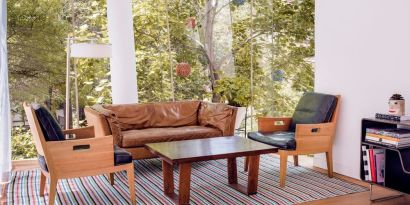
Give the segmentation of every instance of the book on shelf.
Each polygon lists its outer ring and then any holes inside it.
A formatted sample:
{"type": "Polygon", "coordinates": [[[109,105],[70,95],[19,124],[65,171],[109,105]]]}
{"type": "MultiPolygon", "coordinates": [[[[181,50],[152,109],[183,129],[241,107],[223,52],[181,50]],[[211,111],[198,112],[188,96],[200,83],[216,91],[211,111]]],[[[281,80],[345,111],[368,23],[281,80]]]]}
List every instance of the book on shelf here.
{"type": "Polygon", "coordinates": [[[370,176],[369,161],[368,150],[366,146],[362,146],[362,154],[364,170],[364,176],[366,181],[370,181],[370,176]]]}
{"type": "Polygon", "coordinates": [[[380,119],[386,120],[401,121],[406,121],[410,120],[410,115],[402,115],[404,116],[396,115],[380,113],[376,113],[375,116],[375,118],[380,119]]]}
{"type": "Polygon", "coordinates": [[[366,181],[369,181],[375,183],[382,183],[384,182],[385,158],[385,150],[383,149],[370,149],[365,146],[362,146],[362,157],[363,161],[364,177],[366,181]]]}
{"type": "Polygon", "coordinates": [[[371,181],[375,183],[377,182],[377,175],[375,167],[376,169],[376,167],[373,149],[369,149],[369,157],[370,167],[371,181]]]}
{"type": "Polygon", "coordinates": [[[375,160],[376,168],[376,182],[379,183],[384,183],[384,179],[385,161],[385,154],[383,149],[374,149],[375,160]]]}

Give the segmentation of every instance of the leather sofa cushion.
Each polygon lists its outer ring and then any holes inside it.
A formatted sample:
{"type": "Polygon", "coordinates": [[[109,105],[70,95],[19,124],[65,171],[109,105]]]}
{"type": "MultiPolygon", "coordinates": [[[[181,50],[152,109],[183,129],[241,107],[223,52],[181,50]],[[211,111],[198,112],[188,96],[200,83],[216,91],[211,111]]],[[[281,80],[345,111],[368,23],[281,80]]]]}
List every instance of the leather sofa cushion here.
{"type": "MultiPolygon", "coordinates": [[[[132,162],[132,157],[131,153],[130,153],[124,149],[121,148],[115,145],[114,146],[114,164],[115,166],[120,165],[127,164],[132,162]]],[[[40,155],[38,155],[38,160],[40,168],[45,171],[48,172],[48,167],[44,156],[40,155]]]]}
{"type": "Polygon", "coordinates": [[[151,127],[157,128],[160,127],[172,127],[189,126],[198,125],[198,112],[200,104],[200,101],[182,101],[178,102],[173,102],[157,103],[153,104],[154,106],[154,112],[151,121],[151,127]]]}
{"type": "Polygon", "coordinates": [[[49,111],[48,109],[41,105],[35,103],[31,105],[31,106],[35,112],[35,114],[38,120],[45,139],[47,141],[60,141],[65,140],[65,137],[60,126],[52,115],[49,111]]]}
{"type": "Polygon", "coordinates": [[[200,101],[183,101],[179,102],[152,103],[134,104],[110,105],[103,105],[103,108],[110,112],[110,117],[115,118],[115,123],[119,126],[121,130],[126,130],[141,129],[155,127],[174,127],[196,125],[198,124],[198,112],[200,101]]]}
{"type": "Polygon", "coordinates": [[[141,129],[151,127],[152,125],[151,119],[153,118],[154,110],[154,105],[149,103],[150,104],[127,104],[105,105],[101,106],[109,113],[109,117],[113,119],[117,124],[120,128],[122,130],[141,129]]]}
{"type": "Polygon", "coordinates": [[[278,148],[283,149],[292,150],[296,149],[296,143],[295,136],[294,132],[275,132],[271,133],[253,132],[249,132],[248,134],[248,138],[263,143],[278,147],[278,148]]]}
{"type": "Polygon", "coordinates": [[[216,128],[222,131],[224,135],[227,135],[230,131],[232,129],[230,129],[232,117],[234,110],[230,109],[227,105],[219,103],[214,103],[202,102],[200,107],[198,116],[199,124],[199,125],[203,126],[212,127],[216,128]]]}
{"type": "Polygon", "coordinates": [[[138,130],[130,130],[122,132],[123,136],[122,146],[120,147],[129,148],[143,146],[148,143],[174,141],[193,139],[207,138],[214,137],[222,136],[222,132],[217,129],[209,127],[197,126],[187,126],[183,127],[178,127],[156,128],[150,128],[138,130]]]}
{"type": "Polygon", "coordinates": [[[295,131],[296,127],[296,124],[309,124],[322,123],[329,122],[335,110],[337,102],[337,98],[336,96],[318,93],[306,93],[300,100],[298,104],[292,117],[292,120],[289,131],[295,131]]]}

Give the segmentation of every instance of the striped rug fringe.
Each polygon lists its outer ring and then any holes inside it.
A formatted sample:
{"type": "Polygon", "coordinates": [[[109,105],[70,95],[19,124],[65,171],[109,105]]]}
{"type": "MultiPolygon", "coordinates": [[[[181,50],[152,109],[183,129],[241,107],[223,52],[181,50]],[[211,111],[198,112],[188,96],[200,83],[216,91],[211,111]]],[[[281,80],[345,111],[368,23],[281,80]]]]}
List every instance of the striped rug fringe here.
{"type": "MultiPolygon", "coordinates": [[[[264,154],[261,158],[259,176],[258,195],[247,196],[229,187],[228,185],[226,160],[207,161],[193,164],[191,180],[191,204],[216,204],[220,205],[225,204],[253,204],[257,205],[272,204],[283,205],[299,203],[360,192],[367,191],[367,188],[336,178],[329,178],[324,174],[301,166],[296,167],[289,162],[286,181],[286,189],[279,188],[279,158],[264,154]]],[[[126,172],[115,173],[115,185],[111,186],[105,175],[64,180],[60,180],[58,184],[58,195],[56,199],[56,204],[129,204],[129,196],[126,172]]],[[[135,172],[137,204],[164,204],[175,204],[165,196],[162,190],[163,183],[162,178],[161,163],[158,158],[135,161],[135,172]]],[[[45,196],[40,198],[39,191],[40,170],[26,170],[13,172],[11,182],[7,187],[7,204],[29,205],[47,204],[48,196],[48,184],[46,187],[45,196]]],[[[243,173],[243,158],[239,158],[238,163],[238,182],[246,185],[247,173],[243,173]]],[[[174,173],[176,189],[178,191],[178,170],[175,166],[174,173]]]]}

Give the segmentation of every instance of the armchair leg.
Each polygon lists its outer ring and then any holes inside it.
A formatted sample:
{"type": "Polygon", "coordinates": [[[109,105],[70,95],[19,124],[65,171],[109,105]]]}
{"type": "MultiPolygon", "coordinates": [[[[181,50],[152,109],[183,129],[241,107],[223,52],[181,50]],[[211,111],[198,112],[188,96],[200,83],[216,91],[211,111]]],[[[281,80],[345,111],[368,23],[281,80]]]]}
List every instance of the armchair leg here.
{"type": "Polygon", "coordinates": [[[131,204],[134,205],[136,205],[136,201],[135,186],[134,171],[134,167],[132,162],[127,170],[127,175],[129,188],[131,204]]]}
{"type": "Polygon", "coordinates": [[[49,193],[49,203],[47,204],[52,205],[54,205],[55,201],[56,194],[57,190],[57,186],[58,180],[57,178],[51,176],[50,178],[49,193]]]}
{"type": "Polygon", "coordinates": [[[249,167],[249,156],[247,156],[245,157],[244,166],[244,172],[247,172],[249,167]]]}
{"type": "Polygon", "coordinates": [[[109,176],[108,176],[110,184],[113,185],[114,185],[114,173],[109,173],[109,176]]]}
{"type": "Polygon", "coordinates": [[[333,176],[333,164],[332,155],[332,151],[329,151],[327,152],[326,153],[327,163],[328,175],[331,179],[333,176]]]}
{"type": "Polygon", "coordinates": [[[298,155],[294,155],[293,157],[294,161],[294,166],[299,166],[298,159],[298,155]]]}
{"type": "Polygon", "coordinates": [[[284,152],[279,151],[280,159],[280,187],[284,188],[285,186],[286,175],[287,163],[287,159],[288,157],[286,153],[284,152]]]}
{"type": "Polygon", "coordinates": [[[45,189],[46,179],[47,179],[45,175],[41,172],[40,181],[40,193],[39,193],[41,197],[44,197],[44,193],[45,189]]]}

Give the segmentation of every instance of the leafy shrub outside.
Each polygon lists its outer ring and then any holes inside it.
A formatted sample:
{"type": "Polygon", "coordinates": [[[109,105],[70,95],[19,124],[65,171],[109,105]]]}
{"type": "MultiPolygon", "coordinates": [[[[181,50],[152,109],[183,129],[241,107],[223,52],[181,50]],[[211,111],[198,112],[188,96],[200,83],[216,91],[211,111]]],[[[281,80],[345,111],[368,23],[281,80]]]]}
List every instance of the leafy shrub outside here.
{"type": "Polygon", "coordinates": [[[12,130],[12,159],[15,160],[34,158],[37,156],[37,152],[33,141],[31,133],[29,129],[24,127],[14,127],[12,130]]]}

